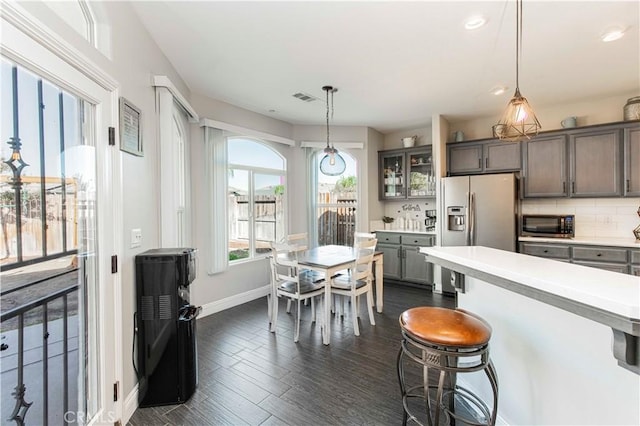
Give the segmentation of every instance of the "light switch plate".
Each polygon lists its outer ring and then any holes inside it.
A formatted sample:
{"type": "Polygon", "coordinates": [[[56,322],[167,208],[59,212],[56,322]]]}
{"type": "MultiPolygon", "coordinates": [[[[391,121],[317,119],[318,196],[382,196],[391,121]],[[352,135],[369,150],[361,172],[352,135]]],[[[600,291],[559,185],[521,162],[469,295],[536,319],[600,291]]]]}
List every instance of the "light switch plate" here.
{"type": "Polygon", "coordinates": [[[131,232],[131,242],[130,247],[133,248],[141,247],[142,243],[142,233],[141,229],[132,229],[131,232]]]}

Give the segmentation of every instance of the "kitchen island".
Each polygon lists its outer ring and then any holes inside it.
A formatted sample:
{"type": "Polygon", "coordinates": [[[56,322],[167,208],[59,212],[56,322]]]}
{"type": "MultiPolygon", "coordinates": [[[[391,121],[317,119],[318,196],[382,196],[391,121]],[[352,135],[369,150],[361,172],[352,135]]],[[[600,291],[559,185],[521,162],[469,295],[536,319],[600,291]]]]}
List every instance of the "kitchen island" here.
{"type": "MultiPolygon", "coordinates": [[[[428,261],[453,270],[458,281],[458,307],[477,313],[491,324],[493,331],[490,345],[492,358],[498,373],[500,391],[498,412],[502,423],[513,424],[640,424],[640,281],[637,277],[515,253],[476,246],[472,247],[425,247],[420,249],[428,261]]],[[[461,382],[488,399],[488,386],[482,375],[461,375],[461,382]]]]}

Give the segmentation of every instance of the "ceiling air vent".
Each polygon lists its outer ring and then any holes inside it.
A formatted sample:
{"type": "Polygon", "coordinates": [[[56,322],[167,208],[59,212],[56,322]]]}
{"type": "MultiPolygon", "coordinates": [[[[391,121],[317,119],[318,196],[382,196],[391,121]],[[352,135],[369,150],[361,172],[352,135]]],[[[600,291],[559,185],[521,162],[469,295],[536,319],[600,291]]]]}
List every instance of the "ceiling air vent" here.
{"type": "Polygon", "coordinates": [[[305,102],[312,102],[318,100],[318,98],[314,96],[301,92],[299,92],[292,95],[292,96],[301,100],[305,102]]]}

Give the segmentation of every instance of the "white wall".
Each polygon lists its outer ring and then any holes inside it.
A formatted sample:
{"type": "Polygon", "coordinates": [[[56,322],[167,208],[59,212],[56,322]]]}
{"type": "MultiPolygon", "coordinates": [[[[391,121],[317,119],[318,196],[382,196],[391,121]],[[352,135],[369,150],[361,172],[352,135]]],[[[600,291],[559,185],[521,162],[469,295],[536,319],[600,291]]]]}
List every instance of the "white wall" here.
{"type": "Polygon", "coordinates": [[[223,122],[278,136],[286,138],[292,138],[293,134],[293,126],[283,121],[240,108],[224,102],[205,97],[194,92],[189,99],[189,101],[194,109],[198,112],[201,117],[223,122]]]}
{"type": "Polygon", "coordinates": [[[550,199],[522,200],[522,214],[575,214],[575,231],[576,237],[605,237],[634,238],[632,230],[640,224],[640,219],[637,212],[640,207],[640,198],[600,198],[578,199],[550,199]]]}
{"type": "MultiPolygon", "coordinates": [[[[627,99],[638,95],[636,92],[627,93],[584,100],[579,102],[565,104],[538,106],[533,104],[534,110],[542,126],[542,131],[556,130],[562,128],[560,123],[565,117],[576,116],[578,126],[582,126],[623,121],[623,108],[626,103],[627,99]]],[[[451,132],[459,130],[463,131],[465,135],[465,140],[487,138],[491,138],[492,127],[500,117],[496,116],[484,117],[472,120],[464,121],[450,120],[451,132]]],[[[508,103],[509,99],[505,98],[504,105],[508,103]]]]}
{"type": "MultiPolygon", "coordinates": [[[[378,151],[383,150],[384,140],[384,135],[373,129],[369,128],[367,139],[367,176],[369,184],[366,188],[367,194],[367,202],[362,221],[362,225],[359,230],[367,232],[373,231],[382,227],[382,224],[378,225],[375,223],[380,221],[385,212],[385,204],[379,200],[378,191],[379,174],[378,173],[378,151]]],[[[366,205],[362,204],[363,208],[366,205]]]]}
{"type": "MultiPolygon", "coordinates": [[[[80,52],[113,77],[120,84],[119,95],[125,97],[142,111],[142,133],[144,156],[138,157],[122,153],[123,202],[124,230],[123,240],[125,244],[120,261],[120,269],[122,284],[122,298],[119,305],[122,313],[122,351],[121,355],[124,374],[121,392],[125,397],[132,391],[137,382],[131,359],[131,347],[133,335],[133,314],[135,310],[135,278],[134,255],[159,245],[159,220],[158,153],[155,112],[155,96],[151,81],[152,74],[167,75],[184,96],[190,96],[188,88],[151,38],[133,12],[131,5],[126,2],[104,2],[99,4],[99,18],[107,20],[99,25],[105,29],[103,33],[111,35],[111,39],[100,44],[111,46],[111,59],[95,49],[47,7],[39,2],[21,2],[21,6],[43,22],[80,52]],[[141,248],[129,249],[130,232],[134,227],[142,230],[143,239],[141,248]]],[[[107,216],[98,220],[110,220],[107,216]]]]}
{"type": "Polygon", "coordinates": [[[387,150],[404,148],[401,139],[405,137],[418,136],[415,147],[416,146],[432,145],[432,129],[431,125],[426,127],[422,127],[402,130],[390,133],[384,135],[384,144],[382,149],[387,150]]]}

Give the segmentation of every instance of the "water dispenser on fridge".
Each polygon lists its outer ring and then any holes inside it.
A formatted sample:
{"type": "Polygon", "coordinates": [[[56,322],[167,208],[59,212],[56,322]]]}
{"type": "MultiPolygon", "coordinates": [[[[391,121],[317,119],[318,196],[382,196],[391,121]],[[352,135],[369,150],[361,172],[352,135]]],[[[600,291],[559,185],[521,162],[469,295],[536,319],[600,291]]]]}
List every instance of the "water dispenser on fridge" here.
{"type": "Polygon", "coordinates": [[[447,231],[465,231],[465,226],[466,208],[461,206],[451,206],[447,208],[447,231]]]}

